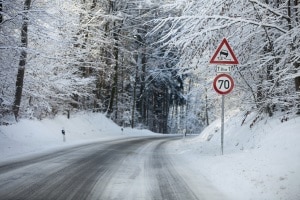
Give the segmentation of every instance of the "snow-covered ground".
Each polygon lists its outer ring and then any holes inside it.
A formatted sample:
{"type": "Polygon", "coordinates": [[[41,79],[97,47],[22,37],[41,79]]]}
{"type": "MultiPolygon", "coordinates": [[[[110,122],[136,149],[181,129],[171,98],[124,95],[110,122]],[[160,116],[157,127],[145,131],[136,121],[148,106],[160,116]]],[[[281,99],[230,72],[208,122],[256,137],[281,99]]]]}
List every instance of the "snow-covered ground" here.
{"type": "Polygon", "coordinates": [[[153,133],[147,130],[141,130],[126,128],[123,129],[115,124],[114,122],[106,118],[103,114],[82,112],[72,116],[68,119],[64,115],[59,116],[54,119],[34,120],[20,120],[20,122],[9,126],[0,126],[0,161],[15,159],[22,157],[47,151],[51,151],[76,145],[98,141],[109,140],[114,138],[138,136],[139,135],[148,135],[153,133]],[[62,134],[62,130],[65,130],[65,142],[62,134]]]}
{"type": "MultiPolygon", "coordinates": [[[[168,151],[173,154],[183,166],[182,169],[186,169],[185,173],[192,173],[196,176],[203,177],[231,199],[235,200],[261,200],[265,199],[270,200],[296,200],[300,199],[300,117],[290,119],[282,124],[279,117],[275,117],[261,120],[250,129],[250,125],[255,117],[254,113],[248,117],[243,126],[241,126],[242,116],[238,115],[228,116],[225,124],[224,155],[220,155],[220,119],[214,122],[202,132],[200,136],[184,138],[170,145],[168,151]]],[[[128,137],[154,134],[146,130],[138,130],[127,128],[123,130],[102,114],[96,113],[79,113],[68,119],[64,116],[59,116],[54,119],[36,120],[22,120],[16,124],[8,126],[0,126],[0,163],[22,157],[47,151],[51,151],[72,146],[95,141],[108,140],[113,138],[128,137]],[[61,132],[63,128],[67,134],[65,143],[61,132]]]]}
{"type": "Polygon", "coordinates": [[[255,118],[255,114],[249,116],[242,127],[241,124],[243,116],[228,117],[225,123],[224,150],[224,155],[221,155],[221,146],[220,119],[214,122],[202,132],[200,136],[192,139],[187,138],[178,142],[171,150],[177,154],[181,154],[181,158],[188,164],[188,169],[196,175],[198,174],[205,175],[208,180],[231,199],[236,200],[300,200],[300,117],[289,119],[287,122],[281,123],[281,117],[276,117],[264,119],[256,124],[250,129],[250,125],[255,118]]]}

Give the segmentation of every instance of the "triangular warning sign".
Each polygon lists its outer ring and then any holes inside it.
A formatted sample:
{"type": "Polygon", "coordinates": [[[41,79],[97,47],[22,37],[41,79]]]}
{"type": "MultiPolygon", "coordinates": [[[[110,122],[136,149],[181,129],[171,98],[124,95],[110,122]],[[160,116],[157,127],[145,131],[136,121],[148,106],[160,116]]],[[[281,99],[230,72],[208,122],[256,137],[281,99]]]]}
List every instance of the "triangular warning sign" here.
{"type": "Polygon", "coordinates": [[[227,64],[235,65],[239,64],[239,63],[235,55],[226,38],[224,38],[218,47],[211,59],[209,63],[212,64],[218,64],[229,65],[227,64]]]}

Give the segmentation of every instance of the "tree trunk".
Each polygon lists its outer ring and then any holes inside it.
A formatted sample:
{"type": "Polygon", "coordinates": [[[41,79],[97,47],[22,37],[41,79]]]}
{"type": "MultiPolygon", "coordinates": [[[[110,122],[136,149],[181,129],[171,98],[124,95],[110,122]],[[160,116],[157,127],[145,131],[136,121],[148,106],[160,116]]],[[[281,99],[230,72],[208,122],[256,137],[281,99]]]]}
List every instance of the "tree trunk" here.
{"type": "MultiPolygon", "coordinates": [[[[291,0],[289,0],[287,10],[288,8],[288,14],[289,18],[287,20],[289,25],[289,29],[290,31],[293,27],[292,26],[292,19],[293,17],[295,21],[298,25],[299,20],[298,17],[298,0],[294,0],[294,4],[292,9],[292,4],[291,0]],[[293,12],[293,16],[292,14],[293,12]]],[[[296,77],[295,78],[294,80],[295,84],[295,88],[296,92],[300,92],[300,76],[296,77]]],[[[299,60],[297,63],[297,60],[294,64],[296,71],[295,73],[297,73],[297,69],[298,71],[300,66],[299,60]]],[[[299,102],[300,96],[296,105],[298,106],[298,110],[297,114],[300,114],[300,107],[299,102]]],[[[296,49],[298,44],[297,43],[296,45],[294,41],[292,46],[292,50],[296,49]]]]}
{"type": "Polygon", "coordinates": [[[142,58],[141,60],[142,62],[141,80],[140,87],[139,103],[141,112],[141,116],[144,123],[146,123],[146,97],[144,93],[145,93],[146,87],[145,89],[146,72],[146,63],[147,65],[146,55],[144,51],[145,51],[145,46],[143,49],[142,56],[141,54],[142,58]]]}
{"type": "MultiPolygon", "coordinates": [[[[299,6],[298,0],[294,0],[294,6],[295,20],[298,24],[299,21],[298,14],[298,4],[299,6]]],[[[297,92],[300,92],[300,76],[299,76],[295,78],[295,87],[297,92]]],[[[300,64],[298,61],[296,64],[295,62],[295,68],[299,70],[300,64]]],[[[300,114],[300,109],[299,112],[300,114]]]]}
{"type": "MultiPolygon", "coordinates": [[[[117,33],[115,32],[113,33],[114,43],[113,52],[115,64],[114,62],[114,73],[113,84],[111,92],[109,105],[108,110],[108,114],[111,114],[113,111],[113,107],[115,99],[116,95],[117,97],[118,87],[118,78],[119,58],[119,37],[117,33]]],[[[114,27],[116,27],[116,22],[114,22],[114,27]]]]}
{"type": "MultiPolygon", "coordinates": [[[[299,76],[295,78],[295,88],[296,92],[300,93],[300,76],[299,76]]],[[[297,104],[297,114],[300,114],[300,95],[298,95],[298,99],[295,101],[297,101],[296,106],[297,104]]],[[[295,63],[295,68],[299,70],[300,70],[299,65],[300,67],[300,63],[295,63]]]]}
{"type": "Polygon", "coordinates": [[[0,0],[0,25],[3,21],[3,15],[1,14],[3,11],[3,2],[4,1],[0,0]]]}
{"type": "Polygon", "coordinates": [[[209,122],[208,107],[208,91],[206,86],[205,89],[205,114],[206,122],[206,126],[209,126],[209,122]]]}
{"type": "Polygon", "coordinates": [[[135,124],[134,121],[135,123],[135,116],[136,100],[136,95],[138,76],[138,64],[136,67],[134,87],[133,90],[133,100],[132,104],[131,123],[131,128],[134,128],[135,124]]]}
{"type": "Polygon", "coordinates": [[[13,108],[14,115],[16,120],[18,120],[19,110],[21,102],[22,93],[24,78],[27,53],[26,49],[28,45],[28,10],[30,9],[31,1],[32,0],[25,0],[24,5],[24,10],[23,23],[21,33],[21,41],[22,47],[19,64],[16,82],[16,87],[15,98],[13,108]]]}
{"type": "MultiPolygon", "coordinates": [[[[300,92],[300,77],[296,77],[295,79],[295,83],[296,91],[300,92]]],[[[299,68],[299,64],[298,67],[296,68],[299,68]]]]}

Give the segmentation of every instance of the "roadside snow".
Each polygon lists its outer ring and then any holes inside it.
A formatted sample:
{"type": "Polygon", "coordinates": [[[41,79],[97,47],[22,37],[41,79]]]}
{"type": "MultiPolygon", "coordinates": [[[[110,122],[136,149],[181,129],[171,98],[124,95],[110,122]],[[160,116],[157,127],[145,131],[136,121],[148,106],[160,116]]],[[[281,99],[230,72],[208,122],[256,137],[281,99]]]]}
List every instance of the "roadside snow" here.
{"type": "MultiPolygon", "coordinates": [[[[300,117],[290,119],[282,124],[279,117],[264,119],[251,128],[249,127],[256,115],[249,116],[242,127],[241,124],[243,116],[236,115],[227,117],[225,125],[224,150],[224,155],[220,155],[220,120],[215,121],[198,136],[193,138],[187,138],[171,143],[168,150],[175,157],[186,175],[202,180],[206,180],[231,200],[300,200],[300,117]]],[[[128,137],[154,134],[146,130],[136,130],[128,128],[123,130],[102,114],[96,113],[79,113],[68,119],[64,116],[59,116],[54,119],[36,120],[22,120],[16,124],[8,126],[0,126],[0,163],[18,159],[48,151],[52,151],[76,145],[98,141],[108,140],[113,138],[128,137]],[[66,130],[66,142],[63,142],[62,129],[66,130]]],[[[194,187],[198,188],[197,181],[193,181],[194,187]]]]}
{"type": "Polygon", "coordinates": [[[225,125],[224,144],[224,155],[221,155],[220,145],[221,141],[220,124],[220,119],[214,122],[202,132],[200,136],[192,139],[187,138],[178,142],[171,150],[177,154],[181,154],[181,158],[187,163],[189,169],[194,176],[203,175],[232,200],[293,200],[300,199],[300,121],[300,117],[295,118],[281,124],[279,117],[261,121],[251,128],[249,126],[252,122],[255,116],[249,116],[244,125],[241,126],[242,116],[228,118],[225,125]]]}
{"type": "Polygon", "coordinates": [[[138,130],[127,128],[123,129],[123,130],[112,121],[106,118],[103,114],[97,113],[87,113],[83,112],[75,114],[69,119],[65,116],[58,116],[54,119],[34,120],[20,120],[20,122],[9,126],[0,126],[0,161],[11,160],[23,157],[27,155],[38,154],[45,151],[49,151],[81,144],[88,143],[116,138],[154,134],[147,130],[138,130]],[[66,130],[65,131],[66,142],[63,141],[62,129],[66,130]]]}

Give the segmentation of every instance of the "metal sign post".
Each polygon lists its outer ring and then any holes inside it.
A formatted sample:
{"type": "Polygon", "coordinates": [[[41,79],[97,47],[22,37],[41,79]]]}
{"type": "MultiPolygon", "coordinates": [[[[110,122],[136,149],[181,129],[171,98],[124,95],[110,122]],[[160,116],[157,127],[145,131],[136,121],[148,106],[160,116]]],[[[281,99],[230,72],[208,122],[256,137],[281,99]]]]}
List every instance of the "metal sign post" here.
{"type": "Polygon", "coordinates": [[[233,89],[234,85],[234,82],[231,76],[227,74],[220,74],[214,78],[213,86],[215,90],[218,94],[222,95],[221,110],[221,153],[223,156],[224,133],[224,117],[225,113],[224,109],[225,105],[225,95],[230,93],[233,89]]]}
{"type": "Polygon", "coordinates": [[[224,109],[225,99],[225,95],[222,95],[222,106],[221,121],[221,153],[223,156],[223,152],[224,136],[224,109]]]}

